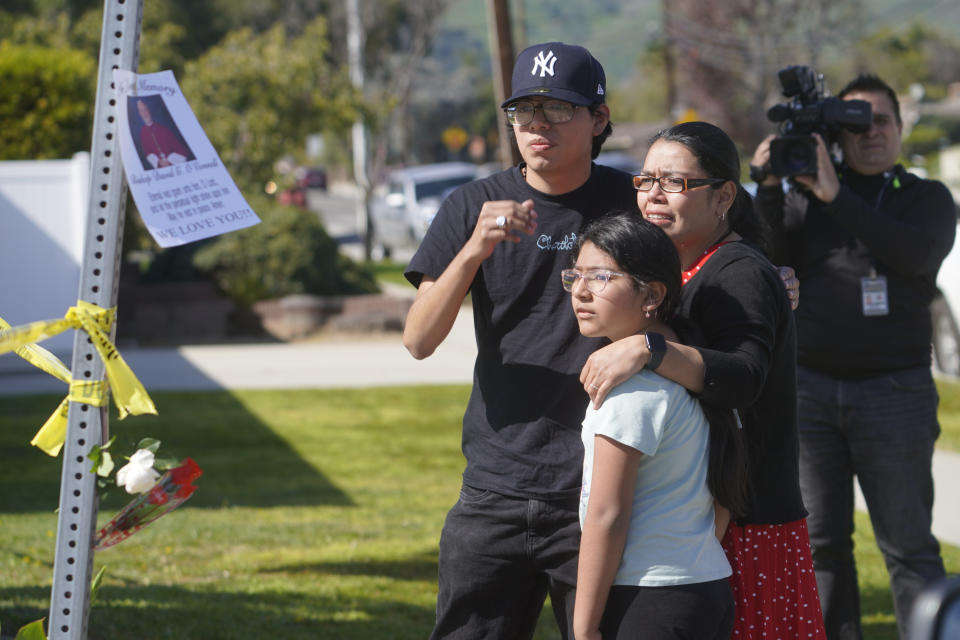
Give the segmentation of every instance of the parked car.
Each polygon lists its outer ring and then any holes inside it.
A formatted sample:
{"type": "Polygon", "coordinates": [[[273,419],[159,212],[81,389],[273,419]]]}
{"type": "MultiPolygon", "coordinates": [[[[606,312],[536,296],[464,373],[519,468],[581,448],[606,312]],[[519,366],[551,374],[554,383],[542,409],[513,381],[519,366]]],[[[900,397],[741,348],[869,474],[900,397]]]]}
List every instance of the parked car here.
{"type": "Polygon", "coordinates": [[[469,163],[449,162],[416,166],[394,171],[389,174],[386,184],[379,187],[371,204],[371,213],[374,224],[374,243],[385,255],[389,255],[394,248],[418,246],[444,198],[456,188],[476,179],[479,175],[477,166],[469,163]]]}
{"type": "Polygon", "coordinates": [[[958,330],[958,319],[960,319],[960,208],[958,208],[958,221],[957,238],[951,251],[945,259],[938,274],[937,283],[941,295],[935,299],[931,306],[933,325],[933,345],[934,365],[940,373],[951,376],[960,376],[960,330],[958,330]]]}
{"type": "Polygon", "coordinates": [[[298,188],[305,189],[316,189],[327,190],[327,176],[325,171],[318,167],[303,167],[298,170],[296,175],[297,179],[296,183],[298,188]]]}

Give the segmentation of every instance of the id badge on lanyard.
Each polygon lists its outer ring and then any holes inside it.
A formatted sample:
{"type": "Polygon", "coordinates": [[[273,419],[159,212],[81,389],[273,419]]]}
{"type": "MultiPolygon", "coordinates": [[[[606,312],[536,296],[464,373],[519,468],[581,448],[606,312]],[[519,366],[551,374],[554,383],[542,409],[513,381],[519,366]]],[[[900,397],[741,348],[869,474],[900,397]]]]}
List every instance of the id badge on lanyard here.
{"type": "Polygon", "coordinates": [[[875,269],[871,269],[870,276],[861,278],[861,287],[863,311],[864,316],[883,316],[889,314],[889,302],[888,295],[887,280],[885,276],[877,274],[875,269]]]}
{"type": "MultiPolygon", "coordinates": [[[[875,268],[871,268],[869,276],[861,279],[861,291],[863,312],[864,316],[884,316],[889,314],[889,300],[886,276],[878,275],[875,268]]],[[[876,206],[879,210],[885,192],[891,183],[895,189],[900,189],[900,182],[895,172],[890,172],[877,197],[876,206]]]]}

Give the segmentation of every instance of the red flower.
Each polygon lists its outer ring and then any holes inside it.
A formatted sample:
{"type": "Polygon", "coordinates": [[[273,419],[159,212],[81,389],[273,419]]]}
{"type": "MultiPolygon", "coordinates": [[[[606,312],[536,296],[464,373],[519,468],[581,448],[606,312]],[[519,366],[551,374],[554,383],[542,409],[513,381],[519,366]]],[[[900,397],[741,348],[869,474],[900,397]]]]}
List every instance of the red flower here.
{"type": "Polygon", "coordinates": [[[139,495],[132,501],[102,529],[98,532],[94,545],[95,550],[101,550],[118,543],[170,511],[180,506],[198,488],[189,484],[201,475],[202,471],[192,459],[187,458],[181,465],[166,472],[148,492],[139,495]]]}
{"type": "Polygon", "coordinates": [[[169,471],[170,477],[174,484],[181,486],[189,485],[201,475],[202,471],[195,461],[190,458],[186,458],[179,466],[169,471]]]}

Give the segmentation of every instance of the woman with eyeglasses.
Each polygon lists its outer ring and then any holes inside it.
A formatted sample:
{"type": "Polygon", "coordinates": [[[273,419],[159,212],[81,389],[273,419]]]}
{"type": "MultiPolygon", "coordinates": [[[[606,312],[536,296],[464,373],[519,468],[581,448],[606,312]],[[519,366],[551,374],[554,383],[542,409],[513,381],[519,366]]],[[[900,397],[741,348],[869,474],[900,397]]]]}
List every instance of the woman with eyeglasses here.
{"type": "MultiPolygon", "coordinates": [[[[730,567],[715,533],[714,499],[739,511],[745,507],[743,474],[717,475],[717,470],[740,468],[744,451],[735,445],[740,436],[733,413],[709,411],[679,384],[643,369],[615,388],[600,409],[588,408],[583,423],[584,459],[580,511],[582,529],[573,627],[577,640],[629,638],[727,640],[733,627],[734,601],[729,581],[730,567]]],[[[673,314],[680,299],[680,265],[675,247],[662,231],[634,213],[616,212],[590,223],[583,231],[574,252],[575,267],[562,271],[563,287],[570,292],[573,309],[583,336],[617,341],[638,335],[657,340],[666,335],[674,340],[693,329],[673,314]]]]}
{"type": "Polygon", "coordinates": [[[779,277],[762,252],[766,231],[753,211],[752,200],[739,183],[740,163],[735,144],[721,129],[702,121],[679,124],[656,135],[648,151],[641,175],[633,177],[642,216],[665,231],[679,253],[683,282],[680,311],[703,331],[703,340],[697,348],[668,340],[661,348],[637,335],[620,340],[591,354],[580,378],[595,407],[602,407],[610,390],[638,370],[649,369],[684,386],[704,402],[737,410],[747,440],[750,499],[746,514],[725,526],[720,521],[717,533],[733,569],[731,580],[737,607],[733,638],[825,638],[799,485],[796,398],[796,331],[789,301],[779,277]]]}

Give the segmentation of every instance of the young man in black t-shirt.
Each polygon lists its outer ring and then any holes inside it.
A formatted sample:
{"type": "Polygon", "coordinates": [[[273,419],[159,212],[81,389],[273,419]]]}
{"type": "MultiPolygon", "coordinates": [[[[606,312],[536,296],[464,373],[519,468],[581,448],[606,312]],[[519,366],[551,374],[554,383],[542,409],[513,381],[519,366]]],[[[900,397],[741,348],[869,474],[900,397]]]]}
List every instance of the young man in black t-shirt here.
{"type": "Polygon", "coordinates": [[[478,350],[473,388],[463,421],[463,451],[467,462],[460,498],[447,516],[440,542],[437,619],[432,638],[530,637],[548,593],[563,637],[572,638],[572,614],[580,532],[577,513],[582,469],[581,421],[588,401],[578,374],[599,341],[582,337],[560,281],[560,271],[570,265],[570,252],[584,223],[613,209],[637,208],[629,174],[591,163],[611,130],[603,67],[584,48],[553,42],[526,48],[515,62],[511,97],[503,103],[524,163],[458,189],[444,202],[405,274],[419,290],[406,320],[403,343],[417,359],[428,357],[446,337],[467,292],[472,296],[478,350]]]}

